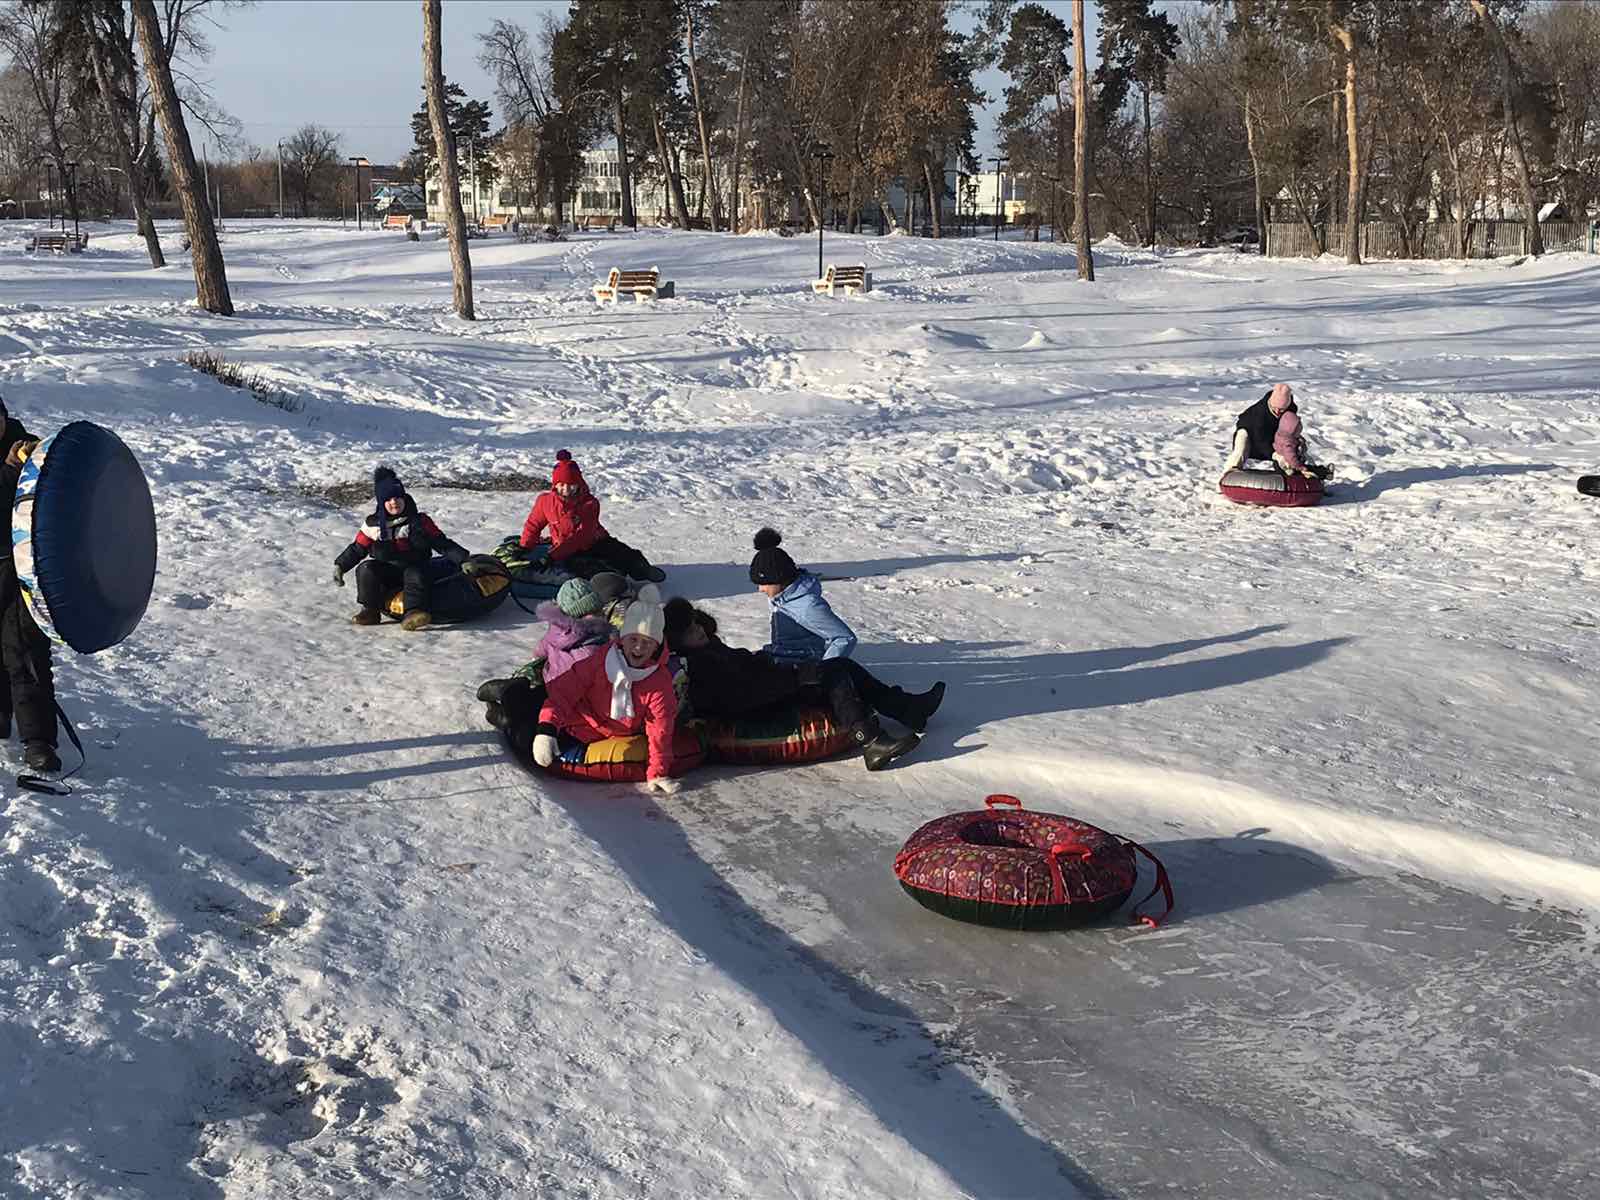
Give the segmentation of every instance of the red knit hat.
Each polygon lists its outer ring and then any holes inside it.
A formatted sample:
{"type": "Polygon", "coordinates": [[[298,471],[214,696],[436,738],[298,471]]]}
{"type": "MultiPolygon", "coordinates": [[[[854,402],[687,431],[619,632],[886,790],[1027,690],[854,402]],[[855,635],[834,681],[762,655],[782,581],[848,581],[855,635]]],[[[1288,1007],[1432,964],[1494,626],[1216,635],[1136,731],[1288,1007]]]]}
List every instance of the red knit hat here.
{"type": "Polygon", "coordinates": [[[585,482],[577,463],[573,460],[569,450],[563,449],[557,451],[556,458],[557,462],[551,474],[551,484],[576,484],[583,485],[585,482]]]}

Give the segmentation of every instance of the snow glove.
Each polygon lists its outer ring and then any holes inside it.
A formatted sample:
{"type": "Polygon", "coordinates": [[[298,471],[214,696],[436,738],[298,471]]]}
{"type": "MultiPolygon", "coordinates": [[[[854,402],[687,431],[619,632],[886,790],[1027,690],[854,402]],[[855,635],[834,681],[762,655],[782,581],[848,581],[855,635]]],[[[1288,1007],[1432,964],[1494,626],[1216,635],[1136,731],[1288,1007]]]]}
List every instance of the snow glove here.
{"type": "Polygon", "coordinates": [[[345,587],[344,577],[345,571],[336,565],[333,572],[333,580],[339,587],[345,587]]]}
{"type": "Polygon", "coordinates": [[[546,768],[550,767],[559,755],[559,744],[557,738],[551,735],[541,733],[536,736],[533,743],[533,754],[535,762],[541,767],[546,768]]]}
{"type": "Polygon", "coordinates": [[[669,777],[658,777],[646,781],[643,785],[643,790],[648,794],[675,795],[682,791],[682,785],[679,780],[669,777]]]}

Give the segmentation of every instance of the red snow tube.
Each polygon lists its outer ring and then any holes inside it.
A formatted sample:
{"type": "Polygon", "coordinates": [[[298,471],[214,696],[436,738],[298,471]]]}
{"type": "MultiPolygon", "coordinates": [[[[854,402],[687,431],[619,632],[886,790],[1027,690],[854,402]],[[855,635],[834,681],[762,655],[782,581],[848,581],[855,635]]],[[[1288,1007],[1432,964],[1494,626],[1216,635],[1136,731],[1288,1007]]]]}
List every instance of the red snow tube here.
{"type": "Polygon", "coordinates": [[[723,763],[756,765],[810,762],[835,756],[852,745],[851,733],[836,722],[828,708],[797,706],[731,719],[708,719],[700,725],[709,758],[723,763]]]}
{"type": "Polygon", "coordinates": [[[1315,505],[1324,497],[1324,484],[1321,479],[1295,475],[1286,475],[1276,470],[1235,469],[1227,472],[1221,480],[1220,489],[1224,497],[1238,504],[1273,506],[1300,507],[1315,505]]]}
{"type": "Polygon", "coordinates": [[[1150,893],[1135,906],[1134,920],[1154,928],[1173,908],[1173,893],[1164,867],[1144,846],[1069,817],[1023,810],[1016,796],[993,795],[986,798],[986,809],[953,814],[925,824],[909,838],[895,860],[894,871],[903,888],[922,905],[942,915],[969,922],[1021,930],[1058,929],[1078,925],[1116,910],[1129,898],[1137,881],[1137,853],[1143,853],[1156,867],[1156,882],[1150,893]],[[1136,910],[1160,891],[1167,905],[1160,918],[1140,915],[1136,910]]]}

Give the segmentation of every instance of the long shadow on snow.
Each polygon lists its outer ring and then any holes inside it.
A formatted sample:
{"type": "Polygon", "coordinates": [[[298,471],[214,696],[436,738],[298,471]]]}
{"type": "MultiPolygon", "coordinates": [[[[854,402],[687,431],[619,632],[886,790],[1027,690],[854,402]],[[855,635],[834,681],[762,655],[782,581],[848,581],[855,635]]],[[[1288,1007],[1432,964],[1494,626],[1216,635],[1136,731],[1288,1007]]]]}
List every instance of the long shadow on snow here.
{"type": "Polygon", "coordinates": [[[1068,1184],[1086,1200],[1115,1200],[1116,1194],[1085,1171],[1068,1154],[1019,1125],[964,1064],[945,1061],[935,1035],[915,1012],[840,968],[769,921],[695,851],[680,823],[639,797],[598,802],[580,786],[540,780],[584,834],[608,851],[672,930],[760,1000],[832,1076],[869,1106],[885,1126],[946,1172],[960,1189],[986,1200],[1062,1197],[1068,1184]]]}
{"type": "Polygon", "coordinates": [[[145,711],[101,692],[81,728],[89,760],[70,797],[14,796],[0,819],[0,830],[29,829],[0,864],[0,959],[22,964],[21,974],[0,969],[0,984],[16,980],[30,992],[55,994],[64,1014],[93,1005],[94,1038],[85,1039],[70,1019],[52,1018],[19,995],[0,995],[0,1010],[32,1014],[0,1023],[0,1061],[27,1062],[28,1075],[49,1086],[0,1087],[0,1164],[33,1148],[95,1192],[163,1200],[219,1200],[224,1189],[191,1165],[207,1150],[209,1124],[237,1120],[283,1148],[321,1128],[284,1065],[268,1064],[233,1029],[240,1019],[220,996],[214,979],[268,957],[304,923],[290,890],[303,876],[267,850],[255,830],[259,817],[238,781],[219,768],[232,748],[170,712],[145,711]],[[119,895],[129,880],[141,887],[137,897],[119,895]]]}
{"type": "MultiPolygon", "coordinates": [[[[1013,642],[905,644],[876,644],[858,649],[857,658],[887,680],[918,689],[942,678],[951,689],[928,735],[937,741],[959,737],[985,724],[1008,719],[1154,701],[1248,683],[1309,667],[1351,639],[1337,638],[1287,645],[1264,646],[1201,659],[1150,666],[1133,665],[1244,641],[1286,628],[1275,624],[1224,635],[1163,644],[1028,655],[1008,655],[1003,652],[1022,643],[1013,642]]],[[[936,748],[926,743],[915,759],[943,758],[964,752],[949,745],[936,748]]]]}
{"type": "Polygon", "coordinates": [[[1361,485],[1338,487],[1325,498],[1324,505],[1352,504],[1373,499],[1387,491],[1401,489],[1419,483],[1439,482],[1464,478],[1501,477],[1518,476],[1531,473],[1562,470],[1557,464],[1535,464],[1482,465],[1451,468],[1418,467],[1377,473],[1361,485]]]}

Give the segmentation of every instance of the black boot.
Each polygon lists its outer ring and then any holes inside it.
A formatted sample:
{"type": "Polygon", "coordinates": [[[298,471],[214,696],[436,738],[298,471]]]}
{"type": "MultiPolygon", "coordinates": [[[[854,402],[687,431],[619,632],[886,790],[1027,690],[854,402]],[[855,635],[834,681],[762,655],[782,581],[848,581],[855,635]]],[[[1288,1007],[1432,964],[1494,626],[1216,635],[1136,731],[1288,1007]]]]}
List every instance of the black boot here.
{"type": "Polygon", "coordinates": [[[500,704],[491,700],[486,706],[486,719],[490,725],[504,732],[509,728],[509,720],[500,704]]]}
{"type": "Polygon", "coordinates": [[[476,694],[476,698],[480,701],[485,702],[502,703],[505,693],[517,680],[510,678],[490,679],[481,684],[476,694]]]}
{"type": "Polygon", "coordinates": [[[59,772],[63,765],[54,747],[43,741],[34,740],[27,743],[24,758],[25,764],[30,770],[49,773],[59,772]]]}
{"type": "Polygon", "coordinates": [[[906,716],[904,723],[919,733],[924,732],[931,717],[941,705],[947,685],[942,681],[938,681],[933,687],[922,693],[910,695],[905,706],[906,716]]]}
{"type": "Polygon", "coordinates": [[[880,771],[892,761],[914,749],[920,743],[920,737],[912,732],[897,738],[885,733],[874,718],[852,729],[852,739],[861,747],[866,768],[870,771],[880,771]]]}

